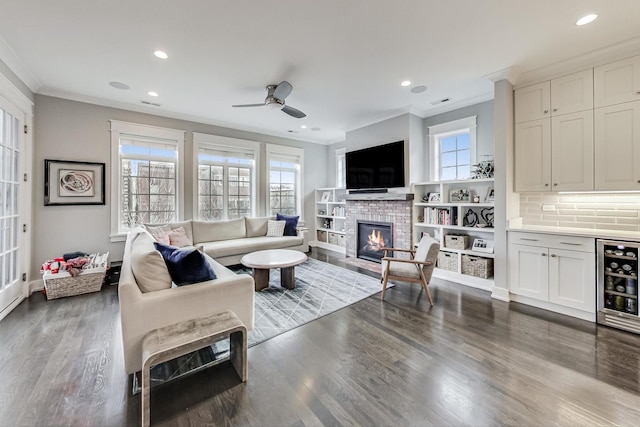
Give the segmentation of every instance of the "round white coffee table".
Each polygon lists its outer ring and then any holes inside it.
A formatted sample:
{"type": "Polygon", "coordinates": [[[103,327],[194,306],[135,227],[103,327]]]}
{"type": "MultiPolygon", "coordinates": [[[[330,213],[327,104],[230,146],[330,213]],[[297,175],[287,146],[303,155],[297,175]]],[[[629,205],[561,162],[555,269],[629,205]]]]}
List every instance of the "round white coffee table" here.
{"type": "Polygon", "coordinates": [[[294,267],[302,263],[307,260],[307,256],[303,253],[299,251],[282,249],[275,249],[271,250],[264,250],[250,253],[246,255],[241,259],[241,263],[245,266],[253,269],[253,274],[255,285],[255,291],[261,290],[269,286],[269,273],[270,269],[277,268],[281,268],[281,286],[288,289],[294,289],[295,283],[294,267]]]}

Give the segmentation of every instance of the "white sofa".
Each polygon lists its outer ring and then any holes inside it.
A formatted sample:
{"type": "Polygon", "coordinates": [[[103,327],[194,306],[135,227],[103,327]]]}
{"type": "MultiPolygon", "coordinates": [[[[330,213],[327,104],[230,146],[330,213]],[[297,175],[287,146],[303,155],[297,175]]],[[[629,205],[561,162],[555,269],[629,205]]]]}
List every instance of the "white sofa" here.
{"type": "Polygon", "coordinates": [[[182,222],[167,224],[173,229],[183,227],[187,236],[195,246],[203,246],[204,252],[224,266],[239,264],[243,255],[256,251],[270,249],[289,249],[309,252],[308,234],[306,229],[297,228],[297,236],[267,237],[268,220],[273,219],[268,217],[243,218],[224,221],[200,221],[190,220],[182,222]]]}
{"type": "Polygon", "coordinates": [[[125,370],[129,375],[141,370],[142,364],[141,346],[144,335],[152,330],[187,320],[209,315],[228,309],[232,309],[249,330],[254,328],[254,282],[251,276],[244,274],[236,274],[205,254],[206,259],[216,273],[217,279],[179,287],[171,287],[171,279],[163,259],[159,252],[153,247],[153,239],[149,233],[142,228],[134,228],[127,236],[118,290],[125,364],[125,370]],[[149,287],[157,284],[164,289],[150,291],[149,287]]]}

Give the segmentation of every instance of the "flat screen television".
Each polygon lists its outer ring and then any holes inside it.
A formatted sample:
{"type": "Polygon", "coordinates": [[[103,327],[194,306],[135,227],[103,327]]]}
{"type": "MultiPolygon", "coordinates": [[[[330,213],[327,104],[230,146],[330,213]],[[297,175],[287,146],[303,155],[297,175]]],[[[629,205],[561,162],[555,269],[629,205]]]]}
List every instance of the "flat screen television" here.
{"type": "Polygon", "coordinates": [[[382,189],[405,186],[404,149],[404,140],[391,143],[346,153],[346,189],[382,189]]]}

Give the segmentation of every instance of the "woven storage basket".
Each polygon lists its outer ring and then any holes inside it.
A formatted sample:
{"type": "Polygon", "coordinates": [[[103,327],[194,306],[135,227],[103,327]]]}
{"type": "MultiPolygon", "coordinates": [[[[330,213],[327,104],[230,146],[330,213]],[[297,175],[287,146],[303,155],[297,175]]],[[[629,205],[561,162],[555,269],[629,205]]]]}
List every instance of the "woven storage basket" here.
{"type": "Polygon", "coordinates": [[[99,269],[103,271],[95,272],[83,272],[74,278],[65,272],[54,274],[44,275],[43,278],[46,291],[46,295],[48,300],[87,293],[100,291],[106,275],[106,269],[99,269]]]}
{"type": "Polygon", "coordinates": [[[467,249],[470,245],[470,237],[467,235],[456,235],[450,234],[452,235],[445,235],[445,247],[448,248],[462,250],[467,249]]]}
{"type": "Polygon", "coordinates": [[[317,240],[323,242],[327,242],[327,232],[322,230],[318,230],[317,233],[317,240]]]}
{"type": "Polygon", "coordinates": [[[53,274],[47,271],[43,276],[47,299],[50,300],[65,297],[100,291],[103,284],[105,282],[106,276],[108,257],[108,253],[102,255],[98,254],[92,255],[90,258],[95,267],[81,270],[80,274],[75,277],[71,276],[66,270],[55,274],[53,274]]]}
{"type": "Polygon", "coordinates": [[[338,245],[342,247],[346,247],[346,240],[344,235],[338,235],[338,245]]]}
{"type": "Polygon", "coordinates": [[[457,272],[458,268],[458,255],[455,253],[440,251],[438,254],[438,258],[437,267],[444,270],[452,271],[457,272]]]}
{"type": "Polygon", "coordinates": [[[462,257],[462,267],[461,265],[462,274],[468,275],[485,279],[487,279],[493,276],[493,259],[474,256],[464,254],[462,257]]]}
{"type": "Polygon", "coordinates": [[[338,234],[329,232],[331,233],[328,234],[328,241],[329,243],[334,245],[338,245],[338,234]]]}

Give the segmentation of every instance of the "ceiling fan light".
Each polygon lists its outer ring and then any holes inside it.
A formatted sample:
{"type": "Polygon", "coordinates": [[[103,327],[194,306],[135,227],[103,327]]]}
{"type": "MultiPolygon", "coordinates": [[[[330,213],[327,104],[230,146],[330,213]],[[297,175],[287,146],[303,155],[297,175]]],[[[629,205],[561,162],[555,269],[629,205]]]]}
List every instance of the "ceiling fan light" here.
{"type": "Polygon", "coordinates": [[[267,104],[267,106],[268,108],[274,110],[280,110],[282,109],[284,105],[279,103],[280,102],[271,102],[267,104]]]}
{"type": "Polygon", "coordinates": [[[598,16],[597,14],[589,14],[579,19],[576,23],[576,25],[580,26],[585,25],[594,21],[598,16]]]}

